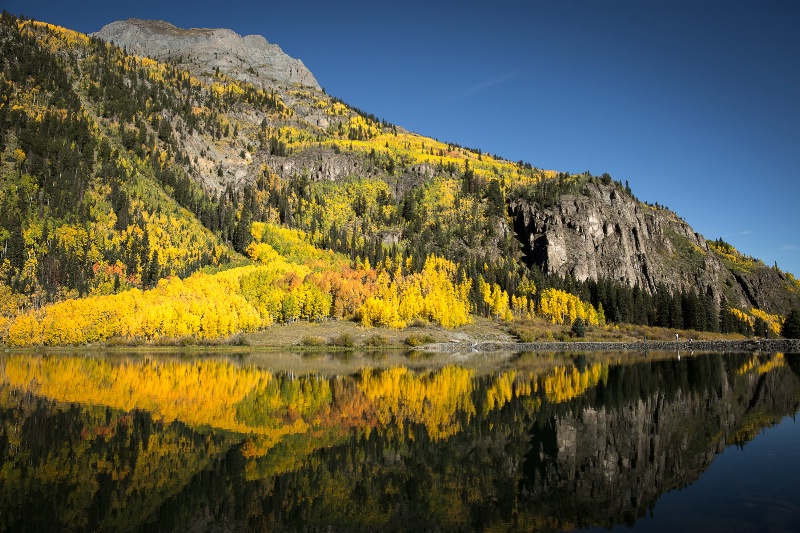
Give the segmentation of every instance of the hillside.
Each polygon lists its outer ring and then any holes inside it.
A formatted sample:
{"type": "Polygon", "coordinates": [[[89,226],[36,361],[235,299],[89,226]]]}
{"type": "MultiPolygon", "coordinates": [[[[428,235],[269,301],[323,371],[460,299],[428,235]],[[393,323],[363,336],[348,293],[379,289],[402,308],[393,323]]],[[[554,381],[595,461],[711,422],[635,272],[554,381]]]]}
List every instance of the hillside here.
{"type": "Polygon", "coordinates": [[[217,337],[297,319],[355,318],[364,324],[400,327],[418,318],[452,326],[469,320],[470,313],[507,320],[537,314],[557,323],[570,323],[579,316],[592,325],[612,321],[747,332],[762,322],[778,332],[783,315],[800,304],[798,282],[789,274],[742,256],[723,241],[707,241],[669,210],[639,203],[629,190],[607,176],[566,175],[412,133],[326,95],[305,67],[259,36],[240,37],[229,30],[181,29],[160,21],[129,20],[112,23],[92,36],[4,14],[0,26],[0,239],[0,337],[16,344],[82,343],[112,338],[217,337]],[[90,337],[64,332],[57,318],[79,313],[105,323],[112,311],[119,317],[116,328],[96,328],[90,337]],[[223,294],[241,295],[234,312],[243,321],[219,319],[233,310],[220,304],[223,294]],[[190,285],[197,303],[194,308],[179,293],[190,285]]]}

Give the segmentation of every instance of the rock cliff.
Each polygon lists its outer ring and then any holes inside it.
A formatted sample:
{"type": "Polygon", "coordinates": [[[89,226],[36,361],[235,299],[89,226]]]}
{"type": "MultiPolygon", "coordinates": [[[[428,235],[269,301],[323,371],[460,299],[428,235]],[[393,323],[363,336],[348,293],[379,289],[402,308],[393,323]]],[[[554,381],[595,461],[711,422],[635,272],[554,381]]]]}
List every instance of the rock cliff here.
{"type": "Polygon", "coordinates": [[[292,58],[283,52],[278,45],[269,43],[263,36],[251,35],[243,37],[228,29],[181,29],[162,21],[129,19],[108,24],[93,35],[127,49],[129,53],[147,56],[157,60],[173,62],[191,71],[206,71],[216,69],[229,76],[267,88],[280,84],[297,84],[318,89],[319,85],[313,75],[305,66],[301,60],[292,58]]]}
{"type": "Polygon", "coordinates": [[[706,239],[670,210],[641,203],[617,183],[591,179],[551,202],[534,201],[519,197],[512,199],[509,206],[528,263],[537,265],[545,274],[568,275],[579,281],[605,279],[621,282],[631,286],[638,285],[652,294],[660,283],[673,292],[689,289],[711,295],[718,304],[723,295],[730,304],[740,307],[755,307],[783,313],[800,303],[798,293],[785,290],[786,280],[783,274],[754,260],[738,265],[718,253],[706,239]]]}

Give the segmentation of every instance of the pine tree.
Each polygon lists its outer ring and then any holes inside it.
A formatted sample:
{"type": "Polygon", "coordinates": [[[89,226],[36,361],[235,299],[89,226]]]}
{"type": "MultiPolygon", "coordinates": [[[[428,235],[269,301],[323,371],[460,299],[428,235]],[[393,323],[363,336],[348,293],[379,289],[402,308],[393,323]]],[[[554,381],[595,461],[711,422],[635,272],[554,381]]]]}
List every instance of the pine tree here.
{"type": "Polygon", "coordinates": [[[753,327],[754,332],[755,336],[760,337],[767,338],[769,335],[769,327],[767,323],[764,319],[760,317],[756,317],[753,327]]]}
{"type": "Polygon", "coordinates": [[[248,210],[244,209],[239,219],[234,232],[233,245],[234,243],[234,249],[240,253],[244,253],[252,241],[252,236],[250,232],[250,226],[252,222],[251,214],[248,210]]]}
{"type": "Polygon", "coordinates": [[[572,325],[572,333],[577,337],[581,338],[585,336],[586,328],[585,322],[581,317],[577,317],[574,321],[572,325]]]}
{"type": "Polygon", "coordinates": [[[142,282],[146,285],[154,284],[159,280],[160,276],[160,272],[159,257],[158,250],[155,250],[151,261],[145,274],[145,278],[142,282]]]}
{"type": "Polygon", "coordinates": [[[781,330],[781,336],[786,337],[784,338],[800,339],[800,309],[792,309],[786,319],[781,330]]]}

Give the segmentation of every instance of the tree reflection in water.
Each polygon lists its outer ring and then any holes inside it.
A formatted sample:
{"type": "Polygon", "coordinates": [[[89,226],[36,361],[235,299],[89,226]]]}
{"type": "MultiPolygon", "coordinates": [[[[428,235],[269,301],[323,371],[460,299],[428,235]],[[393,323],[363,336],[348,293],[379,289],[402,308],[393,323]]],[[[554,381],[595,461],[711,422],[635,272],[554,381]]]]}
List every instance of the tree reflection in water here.
{"type": "Polygon", "coordinates": [[[402,367],[363,370],[351,376],[277,374],[223,359],[135,358],[5,356],[1,359],[0,416],[0,526],[5,530],[289,530],[327,528],[338,530],[472,530],[545,531],[632,523],[651,509],[662,492],[694,482],[727,444],[743,445],[765,427],[797,411],[800,388],[798,356],[713,355],[612,365],[576,357],[575,364],[542,371],[508,370],[487,373],[456,365],[417,371],[402,367]]]}

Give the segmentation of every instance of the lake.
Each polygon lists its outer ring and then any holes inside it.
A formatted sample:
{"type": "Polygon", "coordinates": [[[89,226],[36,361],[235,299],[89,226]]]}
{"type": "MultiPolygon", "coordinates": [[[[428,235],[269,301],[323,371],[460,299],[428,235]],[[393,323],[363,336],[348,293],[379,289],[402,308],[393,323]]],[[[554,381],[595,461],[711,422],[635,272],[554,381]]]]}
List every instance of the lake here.
{"type": "Polygon", "coordinates": [[[794,418],[800,405],[800,356],[787,354],[676,354],[672,353],[558,354],[282,353],[86,353],[62,351],[54,354],[12,353],[0,354],[0,531],[694,531],[800,531],[800,428],[794,418]]]}

